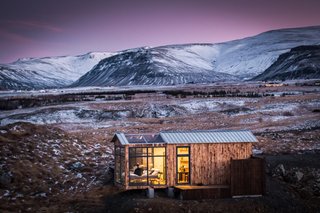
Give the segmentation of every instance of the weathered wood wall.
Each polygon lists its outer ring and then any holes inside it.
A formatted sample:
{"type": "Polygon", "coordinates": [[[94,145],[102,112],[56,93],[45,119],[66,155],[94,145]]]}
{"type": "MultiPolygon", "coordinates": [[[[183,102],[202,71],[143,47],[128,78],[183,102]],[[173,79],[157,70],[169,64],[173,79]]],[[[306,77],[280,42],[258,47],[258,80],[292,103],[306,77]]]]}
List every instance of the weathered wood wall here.
{"type": "Polygon", "coordinates": [[[187,144],[171,145],[171,144],[167,146],[167,182],[170,187],[176,185],[176,146],[190,146],[190,159],[191,185],[203,184],[204,185],[230,185],[230,179],[231,175],[230,173],[231,159],[246,159],[251,157],[252,151],[252,144],[250,143],[208,143],[204,144],[187,144]]]}
{"type": "Polygon", "coordinates": [[[127,187],[129,184],[129,147],[127,146],[125,146],[125,180],[124,185],[127,187]]]}
{"type": "Polygon", "coordinates": [[[252,143],[220,143],[218,144],[192,144],[191,148],[191,152],[195,159],[191,161],[191,167],[192,171],[191,178],[192,184],[217,185],[230,185],[230,173],[231,159],[245,159],[250,157],[252,153],[252,143]]]}
{"type": "Polygon", "coordinates": [[[168,145],[167,148],[167,183],[168,186],[175,186],[176,184],[176,145],[168,145]]]}
{"type": "Polygon", "coordinates": [[[265,160],[261,158],[250,158],[252,159],[236,160],[231,160],[231,196],[256,195],[261,195],[265,194],[265,160]]]}

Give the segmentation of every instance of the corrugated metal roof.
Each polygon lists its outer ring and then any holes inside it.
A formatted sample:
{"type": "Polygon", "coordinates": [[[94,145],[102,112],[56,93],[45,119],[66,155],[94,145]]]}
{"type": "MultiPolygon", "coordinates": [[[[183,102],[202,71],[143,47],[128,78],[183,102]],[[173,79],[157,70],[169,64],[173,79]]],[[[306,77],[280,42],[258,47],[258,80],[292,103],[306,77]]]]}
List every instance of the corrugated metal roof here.
{"type": "Polygon", "coordinates": [[[117,133],[115,134],[116,136],[119,140],[122,145],[126,145],[129,144],[129,143],[124,133],[117,133]]]}
{"type": "Polygon", "coordinates": [[[189,143],[220,143],[241,142],[257,142],[257,138],[253,135],[251,131],[245,130],[225,130],[221,131],[211,130],[205,130],[203,131],[176,131],[160,132],[160,135],[166,143],[170,144],[189,143]]]}
{"type": "Polygon", "coordinates": [[[159,143],[175,144],[184,143],[224,143],[237,142],[235,143],[244,142],[257,142],[256,138],[251,131],[247,130],[192,130],[190,131],[164,131],[157,135],[152,135],[152,138],[150,135],[136,134],[137,135],[129,134],[125,135],[124,133],[116,133],[116,136],[119,140],[122,145],[133,144],[159,143]],[[142,140],[136,140],[138,135],[142,140]]]}

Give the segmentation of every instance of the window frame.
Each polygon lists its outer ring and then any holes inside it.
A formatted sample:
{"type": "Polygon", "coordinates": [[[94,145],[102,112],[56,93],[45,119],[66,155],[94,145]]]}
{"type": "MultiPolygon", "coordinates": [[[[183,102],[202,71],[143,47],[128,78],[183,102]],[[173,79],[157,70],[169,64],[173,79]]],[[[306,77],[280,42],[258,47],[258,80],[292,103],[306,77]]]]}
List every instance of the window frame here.
{"type": "Polygon", "coordinates": [[[122,174],[123,170],[125,173],[125,146],[117,145],[114,146],[115,162],[115,175],[117,172],[118,167],[117,162],[117,158],[119,158],[119,180],[116,176],[115,178],[115,182],[122,185],[125,185],[125,174],[123,177],[122,174]],[[119,152],[117,152],[117,148],[119,148],[119,152]]]}

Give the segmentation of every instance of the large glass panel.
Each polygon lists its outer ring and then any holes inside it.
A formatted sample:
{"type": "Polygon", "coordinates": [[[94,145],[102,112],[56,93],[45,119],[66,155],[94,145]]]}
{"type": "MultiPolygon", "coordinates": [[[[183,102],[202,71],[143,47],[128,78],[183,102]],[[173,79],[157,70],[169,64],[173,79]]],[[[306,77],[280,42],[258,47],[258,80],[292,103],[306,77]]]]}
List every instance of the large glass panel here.
{"type": "Polygon", "coordinates": [[[166,180],[165,163],[165,156],[154,157],[154,156],[150,158],[149,159],[149,180],[149,184],[152,185],[162,185],[166,184],[166,180]]]}
{"type": "Polygon", "coordinates": [[[130,149],[129,153],[131,157],[138,156],[146,156],[147,154],[147,148],[130,148],[129,151],[130,149]]]}
{"type": "Polygon", "coordinates": [[[121,168],[120,170],[121,164],[121,162],[120,155],[115,155],[115,181],[120,183],[120,176],[121,168]]]}
{"type": "Polygon", "coordinates": [[[125,172],[124,167],[125,169],[124,156],[124,152],[125,148],[120,146],[115,146],[115,181],[119,183],[123,183],[124,182],[125,172]]]}
{"type": "Polygon", "coordinates": [[[120,155],[120,146],[116,146],[115,149],[115,155],[120,155]]]}
{"type": "Polygon", "coordinates": [[[130,170],[129,173],[129,180],[131,185],[147,185],[148,171],[148,164],[147,157],[134,157],[130,156],[129,165],[130,170]]]}
{"type": "Polygon", "coordinates": [[[120,164],[121,172],[120,179],[120,183],[124,183],[125,177],[125,162],[124,157],[122,154],[120,157],[120,164]]]}
{"type": "Polygon", "coordinates": [[[130,169],[129,173],[129,177],[130,185],[147,185],[145,184],[154,185],[162,185],[166,184],[166,171],[165,169],[166,165],[166,161],[165,154],[166,150],[165,147],[153,147],[151,148],[129,148],[129,169],[130,169]]]}
{"type": "Polygon", "coordinates": [[[120,151],[120,155],[124,156],[125,154],[125,148],[123,147],[121,147],[120,151]]]}

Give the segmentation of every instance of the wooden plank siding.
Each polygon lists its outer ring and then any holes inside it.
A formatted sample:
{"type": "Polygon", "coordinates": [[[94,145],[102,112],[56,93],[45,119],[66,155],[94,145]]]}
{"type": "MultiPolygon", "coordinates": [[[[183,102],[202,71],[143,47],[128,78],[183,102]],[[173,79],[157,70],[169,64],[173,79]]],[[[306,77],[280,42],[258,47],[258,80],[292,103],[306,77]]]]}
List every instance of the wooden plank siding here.
{"type": "Polygon", "coordinates": [[[261,158],[250,158],[252,159],[234,160],[231,161],[231,192],[232,196],[236,196],[257,195],[265,195],[265,160],[261,158]]]}
{"type": "Polygon", "coordinates": [[[171,144],[167,145],[167,186],[173,186],[177,185],[176,182],[176,148],[180,146],[190,146],[190,159],[191,185],[230,185],[230,173],[231,159],[246,159],[251,157],[252,151],[252,143],[226,143],[212,144],[206,143],[204,144],[171,144]]]}
{"type": "Polygon", "coordinates": [[[230,173],[231,159],[245,159],[250,157],[252,153],[252,143],[224,143],[212,144],[206,143],[208,144],[190,144],[191,178],[191,185],[230,185],[230,173]]]}
{"type": "Polygon", "coordinates": [[[172,145],[167,145],[167,157],[166,155],[167,161],[167,185],[170,186],[175,186],[176,184],[176,146],[172,145]]]}

